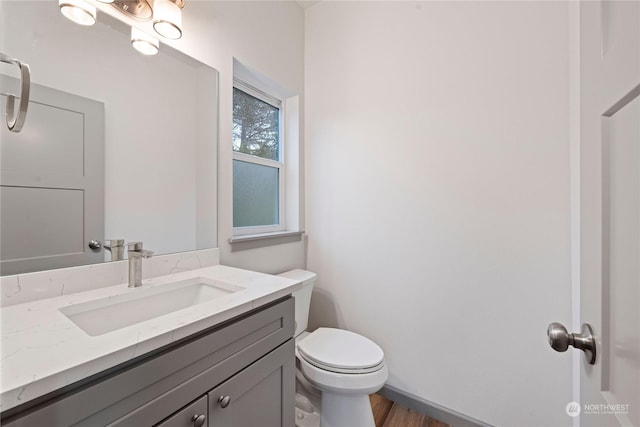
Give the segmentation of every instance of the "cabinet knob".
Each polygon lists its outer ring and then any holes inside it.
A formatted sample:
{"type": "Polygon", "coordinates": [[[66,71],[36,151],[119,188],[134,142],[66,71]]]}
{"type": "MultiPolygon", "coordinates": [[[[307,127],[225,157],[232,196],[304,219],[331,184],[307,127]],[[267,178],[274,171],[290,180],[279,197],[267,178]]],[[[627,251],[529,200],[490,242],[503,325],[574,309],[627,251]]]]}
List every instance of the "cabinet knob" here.
{"type": "Polygon", "coordinates": [[[219,404],[221,408],[225,408],[229,405],[230,401],[230,396],[226,395],[228,396],[220,396],[218,399],[219,404]]]}
{"type": "Polygon", "coordinates": [[[197,415],[197,414],[192,417],[193,425],[195,427],[201,427],[205,424],[206,418],[206,416],[204,415],[197,415]]]}

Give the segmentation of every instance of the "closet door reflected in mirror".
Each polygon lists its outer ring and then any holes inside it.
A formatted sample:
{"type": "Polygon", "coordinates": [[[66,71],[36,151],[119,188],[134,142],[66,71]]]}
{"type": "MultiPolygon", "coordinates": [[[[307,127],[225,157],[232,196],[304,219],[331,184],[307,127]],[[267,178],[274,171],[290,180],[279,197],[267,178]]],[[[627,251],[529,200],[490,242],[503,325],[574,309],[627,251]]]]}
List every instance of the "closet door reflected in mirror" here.
{"type": "MultiPolygon", "coordinates": [[[[105,257],[99,250],[91,249],[86,238],[100,239],[104,232],[104,105],[98,102],[34,84],[31,89],[31,100],[29,104],[29,125],[20,133],[13,133],[3,126],[0,132],[0,158],[2,174],[0,184],[0,271],[5,275],[100,262],[105,257]]],[[[3,86],[10,86],[6,76],[0,76],[3,86]]]]}

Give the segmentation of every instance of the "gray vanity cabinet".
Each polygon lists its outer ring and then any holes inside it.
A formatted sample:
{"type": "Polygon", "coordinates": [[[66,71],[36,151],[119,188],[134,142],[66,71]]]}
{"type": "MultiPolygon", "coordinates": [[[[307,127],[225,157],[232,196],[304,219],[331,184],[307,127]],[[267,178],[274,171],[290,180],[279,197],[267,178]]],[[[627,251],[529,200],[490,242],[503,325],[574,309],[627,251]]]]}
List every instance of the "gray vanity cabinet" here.
{"type": "Polygon", "coordinates": [[[295,392],[291,375],[295,367],[292,359],[286,356],[293,351],[293,340],[286,343],[232,377],[154,427],[280,427],[293,425],[291,399],[282,397],[291,395],[295,392]]]}
{"type": "Polygon", "coordinates": [[[147,426],[170,427],[288,427],[294,425],[295,367],[294,342],[294,298],[287,297],[254,310],[229,321],[146,355],[40,399],[2,413],[2,425],[7,427],[30,426],[85,426],[138,427],[147,426]]]}

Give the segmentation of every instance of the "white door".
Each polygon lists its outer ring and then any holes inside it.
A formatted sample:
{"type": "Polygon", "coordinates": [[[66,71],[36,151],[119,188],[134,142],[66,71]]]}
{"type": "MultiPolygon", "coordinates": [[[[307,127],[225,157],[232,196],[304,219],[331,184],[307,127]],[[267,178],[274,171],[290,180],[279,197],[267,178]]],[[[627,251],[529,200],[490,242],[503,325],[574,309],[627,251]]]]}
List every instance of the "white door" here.
{"type": "Polygon", "coordinates": [[[583,363],[581,369],[581,426],[640,426],[640,51],[640,0],[625,1],[585,1],[581,3],[581,173],[581,322],[592,325],[598,353],[594,365],[583,363]]]}
{"type": "MultiPolygon", "coordinates": [[[[104,239],[104,104],[32,83],[30,101],[25,125],[20,133],[10,132],[1,122],[0,137],[0,274],[5,275],[100,262],[105,258],[101,250],[89,247],[89,241],[104,239]]],[[[16,85],[15,80],[0,74],[0,85],[3,89],[16,85]]],[[[0,96],[3,116],[6,96],[0,96]]]]}

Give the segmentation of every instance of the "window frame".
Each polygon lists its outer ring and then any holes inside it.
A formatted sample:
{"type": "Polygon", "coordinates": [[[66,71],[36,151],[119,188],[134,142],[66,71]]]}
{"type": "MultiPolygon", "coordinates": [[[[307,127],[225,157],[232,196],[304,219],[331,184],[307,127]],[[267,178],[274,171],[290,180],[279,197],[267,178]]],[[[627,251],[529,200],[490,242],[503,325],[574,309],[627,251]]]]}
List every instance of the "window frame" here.
{"type": "MultiPolygon", "coordinates": [[[[266,103],[278,109],[278,117],[279,123],[278,136],[279,140],[278,153],[279,160],[274,160],[239,152],[233,149],[233,140],[231,141],[232,147],[232,161],[240,161],[258,165],[276,168],[278,172],[278,223],[270,225],[251,226],[237,227],[233,226],[233,236],[242,236],[264,234],[284,231],[286,228],[285,216],[286,212],[285,194],[286,189],[285,146],[285,104],[284,100],[269,94],[239,79],[233,78],[233,89],[237,89],[266,103]]],[[[233,220],[233,211],[234,207],[232,201],[232,222],[233,220]]]]}

